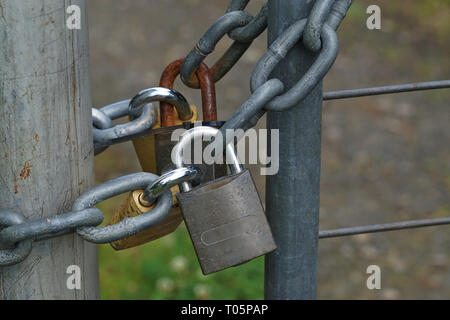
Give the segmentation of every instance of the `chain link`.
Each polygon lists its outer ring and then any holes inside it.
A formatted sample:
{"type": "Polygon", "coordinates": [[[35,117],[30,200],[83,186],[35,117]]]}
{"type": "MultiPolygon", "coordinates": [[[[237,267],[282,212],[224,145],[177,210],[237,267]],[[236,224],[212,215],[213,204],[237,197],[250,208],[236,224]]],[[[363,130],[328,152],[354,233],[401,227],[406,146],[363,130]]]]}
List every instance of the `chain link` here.
{"type": "MultiPolygon", "coordinates": [[[[151,129],[155,123],[157,119],[158,112],[155,105],[147,104],[143,106],[141,114],[135,119],[127,123],[118,125],[105,129],[97,129],[94,125],[93,131],[95,150],[95,154],[98,154],[98,150],[106,148],[113,144],[115,144],[129,140],[129,137],[137,134],[143,131],[151,129]]],[[[115,121],[115,118],[110,119],[115,121]]],[[[127,113],[128,111],[128,105],[127,107],[127,113]]]]}
{"type": "Polygon", "coordinates": [[[89,208],[89,209],[70,212],[59,215],[48,217],[44,219],[40,219],[10,226],[0,231],[0,243],[13,244],[25,240],[31,240],[36,241],[62,235],[73,231],[78,227],[99,225],[103,220],[103,216],[100,210],[93,208],[89,208]]]}
{"type": "MultiPolygon", "coordinates": [[[[338,54],[338,39],[335,31],[329,25],[325,24],[322,30],[322,40],[323,44],[321,52],[311,66],[294,86],[286,92],[270,101],[265,107],[266,110],[275,111],[283,111],[288,109],[297,104],[312,91],[323,78],[332,66],[338,54]]],[[[254,91],[266,82],[278,63],[284,58],[292,47],[297,44],[308,21],[305,19],[299,21],[290,27],[273,42],[269,49],[258,62],[251,76],[251,90],[254,91]]]]}
{"type": "Polygon", "coordinates": [[[323,26],[326,22],[329,16],[334,0],[316,0],[307,21],[303,36],[303,43],[305,47],[311,51],[316,52],[320,50],[321,46],[321,35],[323,26]]]}
{"type": "MultiPolygon", "coordinates": [[[[195,72],[200,64],[209,54],[213,52],[217,43],[229,32],[237,28],[245,26],[253,19],[252,15],[244,11],[234,11],[226,14],[217,20],[206,32],[195,46],[185,58],[181,67],[180,75],[183,82],[188,86],[194,88],[198,88],[199,86],[198,80],[195,76],[195,72]]],[[[239,57],[243,54],[250,44],[250,43],[243,45],[237,45],[233,46],[228,50],[233,50],[233,57],[239,57]]],[[[215,75],[217,67],[217,64],[211,68],[215,82],[217,75],[215,75]]],[[[218,61],[225,61],[230,62],[224,58],[218,61]]],[[[225,53],[226,55],[231,53],[225,53]]]]}
{"type": "Polygon", "coordinates": [[[98,155],[112,145],[132,140],[146,132],[150,131],[156,122],[158,115],[158,108],[150,102],[163,101],[174,105],[181,120],[188,120],[192,118],[193,114],[185,97],[177,90],[160,87],[153,87],[140,92],[130,100],[121,101],[104,107],[99,109],[92,108],[94,147],[94,154],[98,155]],[[112,121],[127,116],[131,120],[126,124],[115,125],[112,121]]]}
{"type": "Polygon", "coordinates": [[[231,1],[227,9],[227,13],[215,22],[202,37],[192,51],[186,57],[181,70],[181,80],[188,86],[192,88],[199,88],[199,84],[198,80],[195,76],[195,72],[199,65],[208,55],[214,51],[215,46],[226,33],[234,42],[230,47],[215,64],[210,68],[213,75],[214,82],[219,81],[235,65],[250,46],[254,39],[258,37],[267,27],[268,4],[264,4],[259,13],[254,17],[244,10],[249,1],[245,0],[239,0],[237,1],[231,1]]]}
{"type": "MultiPolygon", "coordinates": [[[[77,228],[76,232],[87,241],[99,244],[113,242],[133,235],[152,226],[161,222],[167,217],[172,205],[172,196],[170,191],[165,191],[158,199],[154,208],[143,214],[131,218],[127,218],[113,225],[102,227],[81,227],[77,228]]],[[[158,176],[150,173],[141,172],[114,179],[91,189],[80,196],[74,203],[72,209],[75,211],[81,211],[92,207],[103,201],[118,195],[135,190],[144,189],[158,179],[158,176]]]]}
{"type": "MultiPolygon", "coordinates": [[[[32,249],[32,240],[24,240],[16,243],[14,248],[9,250],[0,250],[0,266],[7,266],[16,264],[21,262],[28,256],[32,249]]],[[[25,217],[21,214],[9,211],[0,211],[0,227],[7,227],[11,226],[20,225],[24,223],[25,217]]]]}

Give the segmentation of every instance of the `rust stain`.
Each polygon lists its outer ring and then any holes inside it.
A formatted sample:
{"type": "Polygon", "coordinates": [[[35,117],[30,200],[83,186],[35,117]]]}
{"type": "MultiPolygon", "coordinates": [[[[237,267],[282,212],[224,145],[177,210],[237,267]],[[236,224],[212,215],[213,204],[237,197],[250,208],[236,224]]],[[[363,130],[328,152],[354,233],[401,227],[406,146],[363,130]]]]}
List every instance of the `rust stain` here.
{"type": "Polygon", "coordinates": [[[45,27],[46,26],[50,23],[55,24],[55,19],[51,16],[49,14],[48,19],[49,20],[44,23],[45,27]]]}
{"type": "Polygon", "coordinates": [[[4,154],[4,159],[7,159],[9,156],[9,154],[7,153],[4,154]]]}
{"type": "Polygon", "coordinates": [[[32,165],[31,165],[30,161],[26,161],[24,166],[22,170],[21,171],[19,176],[20,180],[24,180],[28,178],[29,177],[31,173],[31,169],[32,165]]]}
{"type": "Polygon", "coordinates": [[[70,134],[70,122],[67,127],[66,136],[65,144],[66,146],[70,144],[70,139],[71,141],[70,134]]]}
{"type": "Polygon", "coordinates": [[[36,142],[36,145],[38,143],[40,138],[38,134],[35,134],[34,138],[36,142]]]}
{"type": "Polygon", "coordinates": [[[17,182],[14,186],[14,193],[17,194],[18,192],[18,187],[17,182]]]}
{"type": "MultiPolygon", "coordinates": [[[[196,72],[196,77],[193,78],[198,82],[201,90],[203,117],[203,121],[213,121],[217,120],[216,94],[212,68],[211,71],[205,63],[201,63],[196,72]]],[[[183,63],[184,59],[178,59],[168,65],[163,72],[160,79],[160,87],[173,88],[174,83],[180,72],[182,63],[183,63]]],[[[170,126],[175,124],[175,119],[174,108],[171,104],[164,102],[160,102],[160,108],[161,126],[170,126]]]]}

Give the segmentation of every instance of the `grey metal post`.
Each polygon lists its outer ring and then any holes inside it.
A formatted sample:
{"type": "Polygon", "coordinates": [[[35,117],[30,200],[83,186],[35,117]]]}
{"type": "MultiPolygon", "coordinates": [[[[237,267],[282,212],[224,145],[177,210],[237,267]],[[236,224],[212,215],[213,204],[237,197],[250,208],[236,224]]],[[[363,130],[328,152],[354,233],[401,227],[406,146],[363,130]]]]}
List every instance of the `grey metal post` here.
{"type": "MultiPolygon", "coordinates": [[[[0,208],[20,212],[30,219],[43,217],[69,211],[75,198],[94,184],[91,104],[88,55],[88,34],[86,0],[63,1],[59,0],[0,0],[0,198],[0,208]],[[66,25],[67,14],[66,10],[69,5],[78,5],[81,9],[81,30],[67,30],[66,25]]],[[[82,240],[77,235],[71,234],[61,237],[34,243],[32,253],[25,261],[17,265],[0,269],[0,299],[98,299],[98,272],[96,247],[82,240]],[[67,286],[67,268],[72,265],[81,267],[81,290],[69,290],[67,286]]]]}
{"type": "MultiPolygon", "coordinates": [[[[280,129],[280,169],[278,175],[266,177],[266,211],[279,249],[265,257],[265,299],[315,299],[317,288],[317,256],[320,177],[321,131],[322,86],[321,82],[302,102],[288,111],[279,113],[275,112],[268,112],[267,125],[268,129],[280,129]]],[[[268,40],[269,44],[275,40],[277,36],[294,22],[308,16],[314,1],[300,0],[269,0],[268,40]]],[[[283,81],[288,88],[299,80],[314,59],[314,55],[306,50],[301,42],[291,50],[272,75],[283,81]]]]}

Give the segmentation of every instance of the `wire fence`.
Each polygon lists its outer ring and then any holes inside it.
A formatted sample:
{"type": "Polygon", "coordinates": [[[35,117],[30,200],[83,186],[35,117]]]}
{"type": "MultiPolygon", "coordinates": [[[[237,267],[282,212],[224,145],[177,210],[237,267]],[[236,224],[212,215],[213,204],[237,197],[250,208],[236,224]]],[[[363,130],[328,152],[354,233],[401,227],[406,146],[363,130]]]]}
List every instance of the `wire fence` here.
{"type": "MultiPolygon", "coordinates": [[[[409,92],[442,89],[446,89],[450,88],[450,80],[441,80],[439,81],[435,81],[395,85],[356,89],[334,91],[323,93],[323,101],[353,98],[364,97],[378,95],[391,94],[409,92]]],[[[387,223],[362,226],[349,227],[329,230],[323,230],[319,232],[319,238],[332,238],[362,234],[384,232],[427,227],[445,225],[450,224],[450,217],[438,218],[414,220],[387,223]]]]}

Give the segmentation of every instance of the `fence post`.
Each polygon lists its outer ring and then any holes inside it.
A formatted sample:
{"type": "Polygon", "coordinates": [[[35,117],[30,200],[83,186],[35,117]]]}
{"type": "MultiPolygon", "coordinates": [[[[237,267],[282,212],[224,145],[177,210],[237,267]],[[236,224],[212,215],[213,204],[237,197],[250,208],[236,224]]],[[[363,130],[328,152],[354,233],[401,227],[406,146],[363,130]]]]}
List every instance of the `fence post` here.
{"type": "MultiPolygon", "coordinates": [[[[317,288],[317,261],[320,172],[321,136],[322,82],[303,101],[289,110],[281,113],[268,112],[267,129],[280,129],[280,153],[279,174],[266,178],[266,211],[279,249],[265,257],[265,299],[315,299],[317,288]]],[[[314,1],[300,0],[269,0],[268,39],[269,44],[275,40],[278,35],[293,23],[308,16],[314,1]]],[[[315,55],[307,51],[301,42],[296,45],[273,73],[273,77],[280,79],[288,88],[298,81],[313,61],[315,55]]]]}
{"type": "MultiPolygon", "coordinates": [[[[85,190],[93,185],[94,180],[88,40],[88,33],[86,0],[61,1],[57,0],[34,0],[30,1],[0,0],[0,153],[0,208],[23,213],[28,220],[70,211],[73,201],[85,190]],[[80,7],[81,29],[68,30],[65,20],[74,13],[77,18],[78,11],[65,12],[70,4],[80,7]]],[[[24,262],[15,266],[0,268],[0,299],[98,299],[97,247],[82,240],[73,233],[65,236],[34,243],[32,253],[24,262]],[[66,272],[70,265],[78,265],[81,270],[81,289],[69,290],[66,284],[69,276],[66,272]]]]}

